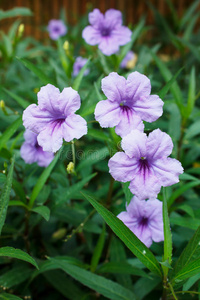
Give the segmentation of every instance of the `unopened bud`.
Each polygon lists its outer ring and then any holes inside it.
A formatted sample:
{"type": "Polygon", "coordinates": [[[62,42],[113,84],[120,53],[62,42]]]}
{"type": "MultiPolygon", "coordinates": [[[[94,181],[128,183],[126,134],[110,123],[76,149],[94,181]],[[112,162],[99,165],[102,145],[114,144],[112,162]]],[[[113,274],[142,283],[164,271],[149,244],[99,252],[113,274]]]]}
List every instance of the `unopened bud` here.
{"type": "Polygon", "coordinates": [[[18,36],[19,38],[23,35],[24,31],[24,24],[23,23],[19,25],[18,32],[18,36]]]}
{"type": "Polygon", "coordinates": [[[69,42],[66,40],[63,45],[63,49],[65,50],[66,55],[69,55],[69,42]]]}
{"type": "Polygon", "coordinates": [[[134,53],[134,57],[132,59],[127,62],[126,68],[129,69],[133,69],[135,66],[138,59],[138,55],[134,53]]]}
{"type": "Polygon", "coordinates": [[[66,169],[69,174],[75,173],[74,172],[74,163],[72,162],[70,162],[67,167],[66,169]]]}
{"type": "Polygon", "coordinates": [[[2,99],[0,102],[0,107],[2,111],[3,111],[6,116],[7,114],[5,103],[2,99]]]}

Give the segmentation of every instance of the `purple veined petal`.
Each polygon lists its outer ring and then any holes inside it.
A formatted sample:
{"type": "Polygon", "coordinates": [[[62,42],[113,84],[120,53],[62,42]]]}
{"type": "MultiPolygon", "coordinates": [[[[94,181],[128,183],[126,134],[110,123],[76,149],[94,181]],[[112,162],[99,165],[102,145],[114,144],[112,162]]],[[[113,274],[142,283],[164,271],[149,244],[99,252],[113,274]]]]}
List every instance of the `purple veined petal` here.
{"type": "Polygon", "coordinates": [[[120,107],[118,103],[107,100],[103,100],[99,102],[98,102],[95,109],[95,119],[99,122],[101,127],[105,128],[109,127],[113,127],[117,125],[120,121],[120,107]]]}
{"type": "Polygon", "coordinates": [[[108,27],[112,29],[117,28],[115,27],[120,27],[122,24],[122,13],[118,10],[112,9],[108,9],[105,13],[105,20],[104,20],[106,27],[108,27]]]}
{"type": "Polygon", "coordinates": [[[150,122],[150,123],[156,121],[163,113],[163,108],[164,102],[156,95],[150,95],[150,96],[146,98],[141,96],[140,98],[136,99],[136,101],[134,103],[134,109],[137,114],[145,121],[150,122]]]}
{"type": "Polygon", "coordinates": [[[131,40],[132,32],[129,28],[125,26],[121,26],[120,28],[117,28],[112,31],[112,35],[117,41],[118,45],[120,45],[121,46],[126,44],[130,42],[131,40]]]}
{"type": "Polygon", "coordinates": [[[143,170],[139,170],[137,174],[133,174],[135,175],[133,179],[131,181],[129,187],[130,191],[139,199],[142,200],[156,198],[157,195],[160,191],[161,185],[162,185],[158,180],[157,178],[153,173],[151,169],[146,169],[145,172],[143,170]]]}
{"type": "Polygon", "coordinates": [[[89,13],[89,22],[94,28],[98,29],[99,27],[102,23],[103,21],[104,23],[104,16],[100,11],[99,9],[94,9],[93,11],[89,13]]]}
{"type": "Polygon", "coordinates": [[[20,150],[20,154],[23,159],[27,164],[31,164],[35,162],[36,162],[37,158],[37,151],[35,147],[31,144],[27,143],[29,142],[24,142],[21,147],[20,150]]]}
{"type": "Polygon", "coordinates": [[[54,86],[50,84],[46,84],[48,85],[41,87],[41,88],[37,95],[38,99],[38,104],[40,107],[40,109],[48,110],[49,112],[53,112],[56,110],[58,110],[59,106],[58,107],[57,101],[59,98],[60,93],[59,89],[54,86]]]}
{"type": "Polygon", "coordinates": [[[82,36],[89,45],[96,45],[100,43],[101,42],[101,38],[102,38],[99,30],[91,26],[87,26],[87,28],[86,26],[82,33],[82,36]]]}
{"type": "Polygon", "coordinates": [[[122,138],[122,142],[121,144],[122,148],[129,157],[132,158],[139,160],[141,158],[146,158],[147,154],[146,146],[147,138],[146,134],[137,130],[132,130],[129,134],[122,138]]]}
{"type": "Polygon", "coordinates": [[[152,238],[151,231],[148,227],[144,229],[144,227],[142,226],[138,226],[134,228],[133,231],[136,236],[149,248],[151,246],[152,242],[152,238]]]}
{"type": "Polygon", "coordinates": [[[167,134],[159,129],[157,129],[153,131],[148,135],[147,144],[147,149],[148,157],[150,157],[152,161],[158,159],[169,156],[171,154],[173,147],[173,143],[171,137],[167,134]]]}
{"type": "Polygon", "coordinates": [[[138,223],[137,220],[138,219],[134,216],[129,215],[129,213],[125,211],[121,212],[117,217],[128,227],[129,227],[129,229],[133,231],[132,229],[136,227],[138,223]]]}
{"type": "Polygon", "coordinates": [[[129,75],[127,79],[126,86],[127,95],[129,99],[132,99],[132,102],[135,103],[135,101],[140,99],[142,97],[147,97],[149,96],[151,91],[151,87],[150,80],[144,75],[136,71],[129,75]]]}
{"type": "Polygon", "coordinates": [[[101,41],[99,43],[98,47],[104,55],[109,56],[118,52],[119,50],[119,43],[117,43],[115,38],[112,34],[109,36],[103,36],[101,37],[101,41]]]}
{"type": "Polygon", "coordinates": [[[62,127],[63,137],[65,141],[69,142],[73,140],[74,138],[78,139],[82,137],[83,135],[87,134],[87,124],[85,120],[81,116],[74,114],[72,114],[66,118],[65,122],[63,122],[62,127]]]}
{"type": "Polygon", "coordinates": [[[138,162],[133,159],[129,158],[124,152],[118,152],[111,158],[110,159],[108,163],[110,173],[115,180],[122,182],[127,182],[132,180],[134,176],[134,175],[137,171],[138,167],[138,162]]]}
{"type": "Polygon", "coordinates": [[[75,112],[79,109],[81,104],[80,97],[77,91],[76,91],[70,87],[66,87],[68,88],[64,88],[62,92],[60,93],[59,98],[57,102],[58,108],[59,106],[59,110],[65,117],[75,112]]]}
{"type": "Polygon", "coordinates": [[[61,147],[63,142],[62,125],[62,122],[54,121],[50,122],[49,122],[43,130],[39,132],[37,139],[39,145],[42,147],[43,151],[54,152],[58,151],[61,147]]]}
{"type": "Polygon", "coordinates": [[[53,121],[53,117],[51,113],[50,112],[46,110],[42,110],[35,104],[31,104],[24,110],[22,120],[23,118],[23,123],[24,127],[31,130],[36,133],[39,133],[49,122],[53,121]]]}
{"type": "Polygon", "coordinates": [[[171,158],[167,157],[169,158],[162,158],[152,162],[152,169],[153,169],[155,174],[159,179],[161,183],[161,185],[165,187],[168,186],[172,185],[179,182],[179,175],[183,173],[184,170],[183,169],[181,164],[178,160],[171,158]]]}
{"type": "Polygon", "coordinates": [[[124,137],[133,130],[136,129],[143,132],[144,130],[144,125],[140,118],[134,113],[134,111],[126,109],[123,109],[123,107],[120,107],[120,121],[118,125],[116,126],[115,130],[116,134],[122,137],[124,137]]]}
{"type": "Polygon", "coordinates": [[[126,79],[122,76],[119,75],[115,72],[113,72],[109,74],[109,75],[102,79],[102,89],[104,93],[109,100],[114,102],[115,101],[119,103],[119,104],[124,100],[126,99],[126,79]]]}

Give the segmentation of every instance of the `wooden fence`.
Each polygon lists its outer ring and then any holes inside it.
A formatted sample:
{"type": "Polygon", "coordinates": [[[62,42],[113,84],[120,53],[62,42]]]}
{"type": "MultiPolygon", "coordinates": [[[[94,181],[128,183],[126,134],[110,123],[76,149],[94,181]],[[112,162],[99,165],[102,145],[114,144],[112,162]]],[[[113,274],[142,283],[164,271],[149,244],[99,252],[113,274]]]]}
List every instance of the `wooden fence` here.
{"type": "MultiPolygon", "coordinates": [[[[42,40],[46,35],[44,28],[50,19],[59,19],[60,10],[64,7],[66,12],[66,17],[68,22],[75,25],[81,15],[85,14],[89,5],[94,8],[99,8],[103,12],[110,8],[114,8],[122,11],[125,17],[125,24],[130,24],[128,23],[136,24],[142,15],[145,14],[146,18],[146,23],[149,25],[154,24],[154,18],[153,13],[148,4],[149,2],[158,9],[161,14],[168,17],[170,13],[169,7],[166,0],[148,0],[150,1],[142,0],[0,0],[0,9],[7,10],[16,7],[27,7],[31,9],[33,13],[33,17],[23,17],[22,21],[25,25],[25,35],[31,35],[38,39],[42,40]]],[[[190,0],[172,0],[173,3],[179,17],[184,13],[193,2],[190,0]]],[[[6,31],[13,22],[13,18],[12,18],[0,22],[0,28],[6,31]]],[[[199,8],[200,10],[200,3],[199,8]]]]}

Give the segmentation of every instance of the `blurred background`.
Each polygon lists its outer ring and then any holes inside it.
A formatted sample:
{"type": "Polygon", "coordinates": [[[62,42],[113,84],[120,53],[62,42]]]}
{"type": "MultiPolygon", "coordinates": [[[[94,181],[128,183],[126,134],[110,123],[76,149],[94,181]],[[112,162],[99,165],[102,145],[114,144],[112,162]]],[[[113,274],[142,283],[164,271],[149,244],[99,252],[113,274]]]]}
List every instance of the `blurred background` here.
{"type": "MultiPolygon", "coordinates": [[[[110,8],[121,10],[124,16],[124,21],[126,25],[130,24],[135,25],[143,15],[146,17],[146,25],[159,25],[158,18],[155,14],[154,8],[163,16],[164,16],[169,23],[176,25],[177,18],[181,18],[191,5],[193,1],[189,0],[153,0],[149,1],[143,0],[98,0],[58,0],[54,1],[48,0],[0,0],[0,9],[7,10],[17,7],[27,7],[32,11],[33,15],[29,17],[23,17],[23,22],[25,25],[25,36],[32,36],[39,40],[43,40],[48,35],[45,29],[50,19],[58,19],[62,16],[65,16],[67,23],[71,25],[76,25],[81,16],[85,15],[94,8],[98,8],[103,12],[110,8]]],[[[8,18],[0,21],[0,26],[2,30],[6,32],[13,22],[14,18],[8,18]]],[[[148,38],[150,38],[157,34],[156,26],[152,26],[148,38]]],[[[200,10],[200,0],[197,9],[200,10]]],[[[199,26],[199,20],[195,27],[199,26]]]]}

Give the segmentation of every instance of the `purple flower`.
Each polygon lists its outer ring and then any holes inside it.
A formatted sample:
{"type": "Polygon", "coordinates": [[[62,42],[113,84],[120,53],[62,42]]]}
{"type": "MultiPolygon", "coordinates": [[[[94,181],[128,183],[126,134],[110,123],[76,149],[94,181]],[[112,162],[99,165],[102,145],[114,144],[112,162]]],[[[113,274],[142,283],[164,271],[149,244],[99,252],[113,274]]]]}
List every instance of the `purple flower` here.
{"type": "Polygon", "coordinates": [[[63,21],[61,20],[57,20],[53,19],[49,21],[47,29],[48,29],[50,37],[53,40],[57,40],[60,36],[64,36],[67,32],[67,28],[63,21]]]}
{"type": "MultiPolygon", "coordinates": [[[[87,62],[89,60],[85,59],[87,58],[77,57],[74,63],[73,67],[73,71],[72,76],[75,77],[77,76],[82,68],[87,62]]],[[[84,72],[84,76],[88,75],[89,73],[89,69],[86,69],[84,72]]]]}
{"type": "Polygon", "coordinates": [[[133,197],[130,203],[127,207],[127,211],[122,212],[117,216],[147,247],[150,247],[153,241],[159,242],[164,240],[163,223],[162,208],[162,202],[156,199],[145,201],[146,200],[140,201],[137,197],[133,197]]]}
{"type": "Polygon", "coordinates": [[[95,112],[95,119],[99,122],[101,127],[112,127],[116,126],[115,132],[122,137],[128,134],[131,130],[136,129],[143,131],[144,127],[142,120],[149,122],[152,122],[158,119],[162,114],[163,101],[156,95],[150,95],[151,89],[150,80],[146,76],[136,72],[131,73],[128,77],[127,80],[123,77],[114,72],[112,72],[102,80],[102,90],[108,99],[99,102],[96,107],[95,112]]]}
{"type": "Polygon", "coordinates": [[[115,180],[123,182],[130,182],[129,188],[133,194],[137,196],[140,200],[156,198],[157,195],[160,191],[161,186],[169,186],[179,182],[179,175],[184,172],[181,164],[178,160],[168,157],[171,153],[173,148],[173,144],[170,136],[159,129],[156,129],[148,135],[137,130],[134,130],[122,139],[122,147],[125,152],[118,152],[110,159],[108,164],[111,174],[115,180]]]}
{"type": "Polygon", "coordinates": [[[133,51],[129,51],[126,55],[122,61],[120,65],[121,68],[132,68],[134,67],[137,60],[137,56],[133,51]]]}
{"type": "Polygon", "coordinates": [[[27,164],[31,164],[35,162],[40,166],[42,167],[46,167],[50,164],[54,157],[53,153],[44,151],[43,150],[41,146],[40,147],[37,141],[37,134],[29,130],[26,130],[24,134],[25,141],[21,147],[20,152],[21,156],[23,159],[27,164]]]}
{"type": "Polygon", "coordinates": [[[82,32],[82,36],[88,44],[93,45],[97,45],[98,43],[98,47],[102,52],[104,54],[109,56],[115,53],[119,50],[119,46],[127,44],[131,39],[132,32],[128,27],[122,26],[122,15],[120,11],[114,9],[110,9],[106,11],[104,16],[98,9],[94,9],[93,12],[89,13],[89,21],[91,25],[86,27],[82,32]]]}
{"type": "Polygon", "coordinates": [[[23,114],[23,123],[26,128],[32,130],[38,134],[37,138],[38,144],[42,147],[44,151],[55,152],[62,146],[63,139],[68,142],[72,141],[74,138],[78,139],[87,133],[87,124],[85,120],[80,116],[75,114],[75,111],[80,108],[80,97],[78,93],[70,87],[64,88],[60,94],[59,89],[50,84],[45,85],[47,86],[42,87],[38,93],[38,107],[36,104],[32,104],[27,107],[23,114]]]}

